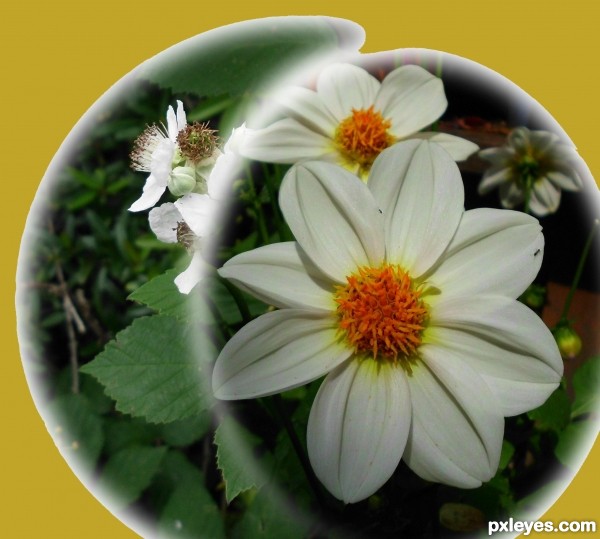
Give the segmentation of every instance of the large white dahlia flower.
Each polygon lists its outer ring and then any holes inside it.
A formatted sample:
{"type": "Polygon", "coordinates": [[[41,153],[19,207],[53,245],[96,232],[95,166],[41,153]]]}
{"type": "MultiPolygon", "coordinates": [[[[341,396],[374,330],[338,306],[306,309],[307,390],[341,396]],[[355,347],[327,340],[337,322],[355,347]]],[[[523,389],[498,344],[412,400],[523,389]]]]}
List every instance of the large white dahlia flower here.
{"type": "Polygon", "coordinates": [[[543,403],[560,382],[563,365],[553,337],[539,317],[515,299],[528,287],[540,268],[544,240],[537,219],[517,211],[487,209],[463,210],[463,186],[456,164],[444,149],[427,141],[409,141],[394,145],[375,160],[367,185],[346,170],[325,162],[309,162],[293,167],[283,180],[279,205],[297,241],[269,245],[235,256],[220,269],[220,274],[278,309],[247,324],[226,344],[216,362],[213,378],[214,395],[221,399],[248,399],[288,390],[324,376],[309,417],[307,440],[309,457],[318,478],[333,495],[348,503],[366,498],[382,486],[393,473],[401,459],[422,478],[465,488],[477,487],[495,475],[500,456],[505,416],[520,414],[543,403]]]}

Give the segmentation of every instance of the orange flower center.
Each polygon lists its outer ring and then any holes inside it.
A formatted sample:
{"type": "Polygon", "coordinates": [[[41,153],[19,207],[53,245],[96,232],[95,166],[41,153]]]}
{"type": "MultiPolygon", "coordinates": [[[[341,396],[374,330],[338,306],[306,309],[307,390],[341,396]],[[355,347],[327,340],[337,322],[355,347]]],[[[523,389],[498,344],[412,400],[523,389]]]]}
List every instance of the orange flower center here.
{"type": "Polygon", "coordinates": [[[372,106],[367,109],[353,109],[351,115],[342,121],[336,129],[335,140],[340,151],[350,162],[358,162],[361,168],[369,169],[376,157],[385,149],[395,142],[395,138],[387,132],[391,126],[391,122],[385,119],[372,106]]]}
{"type": "Polygon", "coordinates": [[[385,265],[378,268],[364,267],[347,277],[347,284],[338,286],[335,293],[340,328],[356,352],[366,352],[374,358],[380,357],[394,361],[408,360],[402,363],[410,370],[409,361],[415,358],[428,317],[427,307],[420,298],[421,292],[415,286],[409,275],[397,266],[385,265]]]}

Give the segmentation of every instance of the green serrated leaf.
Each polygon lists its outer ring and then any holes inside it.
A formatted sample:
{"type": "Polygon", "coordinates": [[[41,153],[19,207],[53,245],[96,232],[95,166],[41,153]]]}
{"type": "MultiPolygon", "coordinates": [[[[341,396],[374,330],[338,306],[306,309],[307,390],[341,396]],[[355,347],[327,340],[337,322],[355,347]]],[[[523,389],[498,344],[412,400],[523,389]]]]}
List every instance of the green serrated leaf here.
{"type": "Polygon", "coordinates": [[[106,489],[114,495],[111,499],[120,507],[125,507],[137,499],[150,484],[160,465],[167,451],[166,447],[131,446],[119,451],[109,459],[101,474],[99,482],[101,489],[106,489]]]}
{"type": "Polygon", "coordinates": [[[224,524],[217,505],[205,488],[202,483],[187,481],[177,487],[170,497],[167,504],[160,517],[159,526],[159,538],[170,539],[176,538],[195,539],[199,537],[218,539],[225,537],[224,524]]]}
{"type": "Polygon", "coordinates": [[[194,351],[193,342],[202,336],[193,325],[183,323],[171,316],[158,315],[136,319],[128,328],[119,333],[94,360],[81,368],[82,372],[92,375],[105,386],[107,394],[115,400],[117,410],[136,417],[142,417],[152,423],[162,423],[174,421],[197,415],[208,407],[206,380],[202,378],[204,365],[214,357],[214,350],[207,339],[198,344],[198,349],[194,351]]]}
{"type": "Polygon", "coordinates": [[[62,454],[67,458],[72,458],[89,470],[93,468],[98,458],[104,442],[104,436],[101,419],[94,411],[85,397],[79,394],[62,395],[53,400],[49,407],[51,419],[47,422],[47,426],[62,454]]]}
{"type": "Polygon", "coordinates": [[[258,538],[263,539],[279,539],[283,537],[287,539],[301,539],[309,536],[306,518],[301,519],[302,515],[291,515],[289,508],[282,503],[281,495],[277,489],[263,488],[254,498],[251,504],[238,524],[233,530],[232,539],[258,538]]]}
{"type": "Polygon", "coordinates": [[[221,423],[216,431],[214,441],[217,448],[217,465],[221,472],[225,483],[226,497],[228,503],[241,493],[252,488],[259,488],[266,483],[265,471],[259,464],[253,453],[253,449],[263,441],[251,433],[229,415],[221,423]]]}
{"type": "Polygon", "coordinates": [[[145,64],[140,75],[164,88],[169,88],[175,92],[191,93],[206,97],[224,95],[236,96],[255,91],[269,83],[271,79],[292,66],[296,61],[309,59],[310,55],[333,49],[338,45],[337,35],[330,23],[320,18],[293,18],[267,19],[258,23],[254,21],[236,24],[234,40],[228,30],[218,29],[199,36],[189,43],[184,56],[179,48],[165,52],[156,60],[145,64]]]}
{"type": "Polygon", "coordinates": [[[597,411],[600,397],[600,356],[595,356],[587,361],[575,371],[572,382],[575,395],[571,414],[574,418],[580,415],[597,411]]]}
{"type": "Polygon", "coordinates": [[[565,389],[560,385],[550,396],[546,402],[541,406],[528,412],[528,417],[536,422],[536,426],[543,430],[552,430],[558,433],[565,428],[569,422],[571,413],[571,404],[565,389]]]}
{"type": "Polygon", "coordinates": [[[191,319],[195,305],[200,301],[198,288],[194,289],[191,294],[187,295],[180,293],[175,284],[174,280],[180,272],[175,269],[171,269],[146,283],[129,295],[128,299],[139,302],[160,313],[178,318],[182,320],[191,319]]]}

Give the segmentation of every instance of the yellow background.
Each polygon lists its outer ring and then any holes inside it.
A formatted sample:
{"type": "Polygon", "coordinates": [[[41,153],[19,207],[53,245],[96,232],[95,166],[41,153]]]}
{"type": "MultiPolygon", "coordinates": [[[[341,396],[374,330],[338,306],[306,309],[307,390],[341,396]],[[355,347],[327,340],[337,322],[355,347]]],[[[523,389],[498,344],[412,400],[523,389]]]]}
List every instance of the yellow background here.
{"type": "MultiPolygon", "coordinates": [[[[138,536],[110,515],[78,482],[58,453],[35,408],[24,377],[16,339],[14,308],[14,278],[19,244],[29,206],[49,162],[73,125],[103,92],[142,61],[187,38],[216,27],[251,18],[280,15],[329,15],[351,19],[365,27],[367,38],[363,51],[368,52],[405,47],[420,47],[443,50],[480,62],[511,79],[549,110],[574,141],[595,177],[600,179],[600,77],[597,51],[600,47],[600,4],[592,0],[549,1],[485,1],[447,0],[372,2],[289,0],[284,3],[262,0],[239,2],[127,0],[95,2],[58,1],[44,2],[9,1],[2,9],[2,75],[0,113],[3,120],[0,131],[2,200],[0,216],[7,257],[2,264],[2,369],[0,398],[1,468],[0,492],[3,517],[0,521],[0,536],[10,538],[92,538],[130,539],[138,536]]],[[[575,480],[545,517],[557,520],[600,520],[597,479],[600,473],[600,449],[597,445],[575,480]]]]}

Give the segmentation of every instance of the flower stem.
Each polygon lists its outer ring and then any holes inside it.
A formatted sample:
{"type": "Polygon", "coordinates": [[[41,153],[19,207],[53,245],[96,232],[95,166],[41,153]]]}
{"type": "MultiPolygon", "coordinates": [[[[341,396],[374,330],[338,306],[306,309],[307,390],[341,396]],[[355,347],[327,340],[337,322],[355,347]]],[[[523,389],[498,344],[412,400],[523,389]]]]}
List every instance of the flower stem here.
{"type": "Polygon", "coordinates": [[[530,175],[526,175],[523,183],[524,187],[524,213],[531,214],[530,207],[531,192],[533,187],[533,179],[530,175]]]}
{"type": "Polygon", "coordinates": [[[567,322],[568,313],[576,290],[578,286],[585,264],[588,255],[595,235],[600,224],[600,220],[596,219],[594,222],[587,239],[580,257],[573,281],[564,305],[559,324],[567,322]]]}
{"type": "Polygon", "coordinates": [[[284,401],[278,393],[272,396],[274,405],[273,408],[274,412],[284,427],[286,431],[312,490],[318,503],[323,509],[327,506],[319,484],[313,471],[305,451],[296,433],[291,420],[286,412],[284,401]]]}

